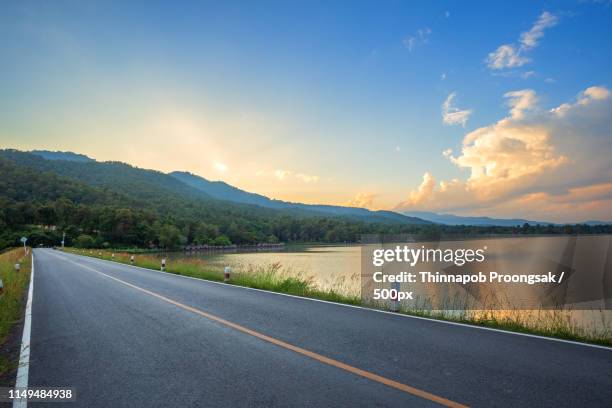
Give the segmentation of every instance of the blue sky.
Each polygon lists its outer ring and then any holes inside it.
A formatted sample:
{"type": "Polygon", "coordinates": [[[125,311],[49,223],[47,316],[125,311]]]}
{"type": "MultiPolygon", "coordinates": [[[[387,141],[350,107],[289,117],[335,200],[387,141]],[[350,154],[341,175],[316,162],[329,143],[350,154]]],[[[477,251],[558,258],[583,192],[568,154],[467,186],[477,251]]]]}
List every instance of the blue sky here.
{"type": "MultiPolygon", "coordinates": [[[[518,203],[504,207],[492,199],[460,200],[462,206],[439,205],[448,199],[433,197],[441,182],[462,181],[465,195],[481,187],[467,158],[459,159],[466,134],[493,125],[509,115],[507,92],[533,90],[542,111],[575,102],[588,87],[610,88],[612,54],[612,4],[604,2],[348,2],[180,2],[3,2],[0,6],[0,140],[5,148],[75,150],[101,160],[120,160],[163,171],[188,170],[211,179],[223,179],[239,187],[278,198],[297,201],[363,205],[374,208],[430,209],[470,214],[541,216],[518,203]],[[522,59],[517,66],[494,69],[487,58],[502,45],[511,45],[522,59]],[[444,101],[454,93],[449,112],[459,112],[465,120],[445,125],[442,119],[444,101]],[[436,181],[427,201],[417,199],[426,173],[436,181]],[[521,46],[521,35],[535,29],[535,43],[521,46]]],[[[497,200],[524,200],[537,193],[571,194],[571,188],[599,186],[607,181],[598,174],[548,189],[544,179],[533,181],[535,173],[517,175],[515,194],[494,189],[497,200]]],[[[564,165],[561,161],[532,170],[549,176],[564,165]]],[[[603,202],[597,210],[582,208],[580,216],[607,216],[603,202]]],[[[555,150],[569,143],[555,143],[555,134],[547,134],[555,150]]],[[[564,207],[559,219],[577,211],[564,207]]],[[[559,157],[569,155],[568,151],[554,150],[559,157]]]]}

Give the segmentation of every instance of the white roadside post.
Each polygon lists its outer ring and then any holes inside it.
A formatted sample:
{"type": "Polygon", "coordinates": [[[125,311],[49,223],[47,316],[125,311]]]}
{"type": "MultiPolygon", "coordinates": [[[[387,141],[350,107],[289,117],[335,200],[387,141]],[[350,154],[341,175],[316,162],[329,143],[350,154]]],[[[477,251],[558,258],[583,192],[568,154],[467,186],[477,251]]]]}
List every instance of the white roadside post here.
{"type": "Polygon", "coordinates": [[[391,284],[390,311],[394,312],[398,312],[400,309],[400,304],[398,295],[400,290],[400,283],[398,282],[392,282],[391,284]]]}
{"type": "Polygon", "coordinates": [[[24,236],[25,237],[21,237],[20,241],[23,243],[24,249],[25,254],[27,255],[28,251],[27,250],[26,243],[28,239],[24,236]]]}
{"type": "Polygon", "coordinates": [[[66,236],[65,232],[63,232],[63,236],[62,239],[61,244],[62,250],[65,246],[65,234],[66,236]]]}
{"type": "Polygon", "coordinates": [[[115,255],[113,252],[111,255],[111,259],[114,260],[115,255]]]}
{"type": "Polygon", "coordinates": [[[19,272],[20,270],[20,263],[16,263],[14,266],[15,271],[19,272]]]}
{"type": "Polygon", "coordinates": [[[229,266],[226,266],[224,269],[224,282],[229,282],[230,279],[231,269],[229,266]]]}
{"type": "Polygon", "coordinates": [[[161,271],[165,271],[166,265],[166,258],[162,258],[161,263],[161,271]]]}
{"type": "Polygon", "coordinates": [[[134,262],[134,257],[135,259],[134,255],[131,255],[130,260],[130,262],[133,266],[134,262]]]}
{"type": "Polygon", "coordinates": [[[4,288],[2,279],[0,279],[0,295],[2,295],[4,291],[4,288]]]}

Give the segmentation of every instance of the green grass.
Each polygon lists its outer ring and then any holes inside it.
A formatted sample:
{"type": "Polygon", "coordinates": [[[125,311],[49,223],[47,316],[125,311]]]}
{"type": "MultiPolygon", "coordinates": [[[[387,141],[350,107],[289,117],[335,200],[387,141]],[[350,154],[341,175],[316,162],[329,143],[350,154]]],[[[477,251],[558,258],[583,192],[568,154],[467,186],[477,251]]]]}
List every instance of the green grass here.
{"type": "MultiPolygon", "coordinates": [[[[361,297],[346,295],[333,290],[321,290],[309,279],[292,276],[282,269],[280,263],[254,267],[250,266],[242,271],[233,271],[229,283],[235,285],[324,300],[355,305],[361,305],[361,297]]],[[[166,272],[213,281],[223,281],[223,270],[219,267],[210,264],[201,259],[194,258],[190,259],[175,259],[168,262],[166,272]]],[[[64,248],[66,252],[89,256],[106,260],[111,260],[122,263],[130,264],[131,253],[123,252],[117,252],[111,257],[112,251],[104,250],[82,250],[71,248],[64,248]]],[[[160,270],[160,259],[154,256],[143,254],[136,254],[134,265],[150,269],[160,270]]]]}
{"type": "MultiPolygon", "coordinates": [[[[13,325],[17,323],[22,319],[25,305],[24,298],[30,279],[31,257],[30,255],[25,256],[23,248],[16,248],[0,254],[0,279],[2,279],[4,286],[4,292],[0,297],[0,345],[5,343],[13,325]],[[21,263],[21,269],[19,272],[15,271],[14,266],[17,262],[21,263]]],[[[0,375],[15,368],[17,363],[16,361],[11,361],[8,356],[0,355],[0,375]]]]}
{"type": "MultiPolygon", "coordinates": [[[[402,309],[400,313],[416,316],[456,322],[511,331],[597,344],[612,346],[612,324],[606,316],[606,311],[598,311],[601,317],[600,324],[589,326],[578,325],[572,318],[572,311],[564,310],[501,310],[494,308],[487,310],[461,310],[457,312],[450,310],[435,311],[424,305],[420,308],[402,309]]],[[[262,266],[247,266],[241,271],[232,271],[230,284],[334,302],[363,306],[380,309],[386,309],[387,305],[383,303],[364,303],[359,296],[347,295],[340,290],[323,290],[318,288],[312,280],[291,274],[284,270],[279,263],[262,266]]],[[[223,281],[223,272],[221,268],[210,264],[199,258],[175,259],[168,262],[166,272],[213,281],[223,281]]],[[[113,259],[109,250],[81,250],[66,248],[68,252],[129,264],[131,254],[126,252],[117,252],[113,259]]],[[[160,270],[160,260],[155,256],[137,253],[134,265],[155,270],[160,270]]]]}
{"type": "Polygon", "coordinates": [[[409,309],[400,312],[411,315],[492,328],[515,332],[530,334],[601,345],[612,347],[612,324],[606,316],[606,311],[600,310],[588,311],[599,316],[601,320],[597,325],[583,325],[576,323],[571,314],[576,311],[555,309],[547,310],[462,310],[457,313],[450,311],[434,311],[409,309]]]}

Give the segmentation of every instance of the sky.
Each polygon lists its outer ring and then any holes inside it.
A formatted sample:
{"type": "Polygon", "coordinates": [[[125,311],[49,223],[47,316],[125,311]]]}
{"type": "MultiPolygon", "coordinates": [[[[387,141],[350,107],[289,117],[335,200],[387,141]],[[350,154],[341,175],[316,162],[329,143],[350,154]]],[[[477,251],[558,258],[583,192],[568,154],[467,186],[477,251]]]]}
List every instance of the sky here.
{"type": "Polygon", "coordinates": [[[412,210],[570,222],[597,219],[612,220],[612,1],[511,2],[401,1],[265,1],[169,2],[4,1],[0,3],[0,148],[71,150],[101,160],[115,160],[162,171],[184,170],[277,199],[300,202],[362,206],[373,209],[412,210]]]}

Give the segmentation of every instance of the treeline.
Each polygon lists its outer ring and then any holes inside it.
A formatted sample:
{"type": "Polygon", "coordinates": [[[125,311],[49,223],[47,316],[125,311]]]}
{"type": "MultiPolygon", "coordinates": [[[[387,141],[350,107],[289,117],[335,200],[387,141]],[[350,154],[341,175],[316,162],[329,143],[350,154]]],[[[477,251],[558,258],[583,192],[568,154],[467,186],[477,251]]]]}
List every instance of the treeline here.
{"type": "Polygon", "coordinates": [[[172,195],[157,194],[157,200],[144,199],[138,183],[133,184],[134,193],[132,197],[105,188],[89,186],[69,178],[25,166],[16,165],[12,160],[0,159],[0,247],[16,245],[21,236],[27,236],[31,245],[58,245],[66,232],[66,244],[87,247],[156,247],[175,248],[185,244],[207,244],[216,245],[288,242],[356,242],[362,233],[407,232],[408,226],[381,225],[338,218],[301,216],[277,210],[264,209],[250,205],[244,205],[172,195]]]}
{"type": "MultiPolygon", "coordinates": [[[[82,247],[137,247],[146,248],[161,247],[171,249],[188,244],[224,245],[287,242],[316,242],[323,243],[358,242],[362,234],[394,234],[409,233],[434,238],[444,234],[459,234],[465,236],[496,234],[543,234],[612,233],[612,227],[580,225],[568,226],[541,226],[493,227],[381,224],[338,217],[321,217],[213,200],[164,194],[139,187],[142,183],[132,182],[131,188],[114,191],[107,187],[94,186],[63,176],[22,165],[0,157],[0,248],[18,245],[20,236],[27,236],[29,245],[58,245],[66,233],[66,244],[82,247]],[[149,199],[152,193],[157,199],[149,199]]],[[[129,180],[123,179],[123,186],[128,185],[129,180]]]]}

